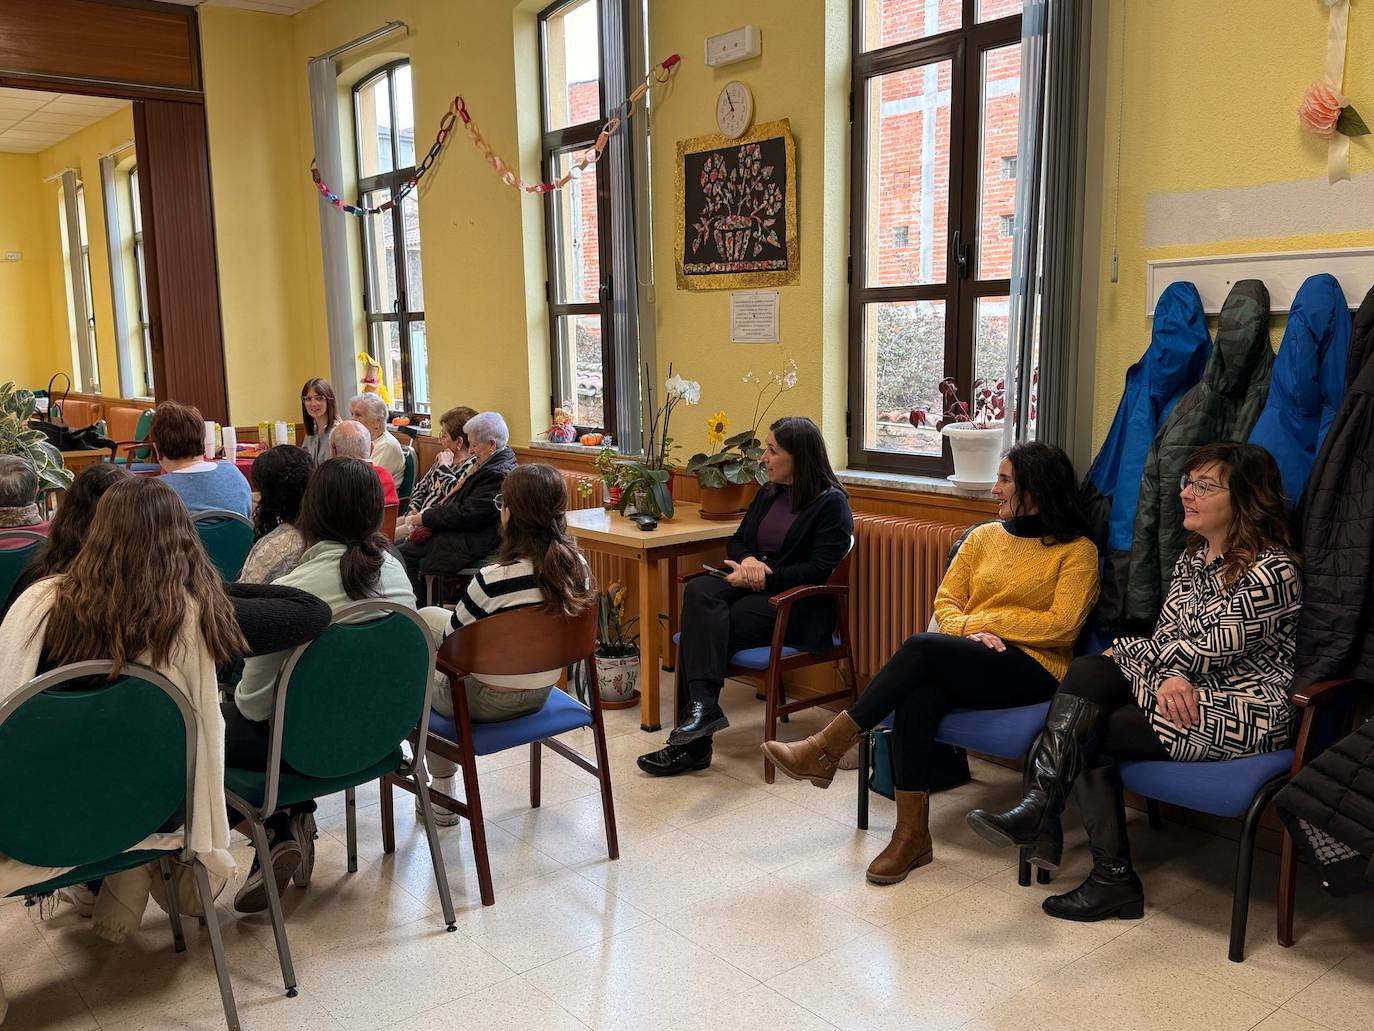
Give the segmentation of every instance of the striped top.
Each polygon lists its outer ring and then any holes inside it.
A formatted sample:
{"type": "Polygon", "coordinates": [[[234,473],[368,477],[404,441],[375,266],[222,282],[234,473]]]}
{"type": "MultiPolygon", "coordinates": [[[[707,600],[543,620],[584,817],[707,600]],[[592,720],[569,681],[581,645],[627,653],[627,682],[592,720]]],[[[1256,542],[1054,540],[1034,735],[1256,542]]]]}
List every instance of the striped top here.
{"type": "MultiPolygon", "coordinates": [[[[469,583],[456,605],[450,624],[455,629],[503,611],[544,604],[545,599],[535,580],[533,563],[526,558],[508,564],[496,563],[482,567],[469,583]]],[[[546,688],[557,682],[561,671],[554,670],[514,675],[490,675],[473,671],[474,676],[489,687],[519,690],[530,690],[546,688]]],[[[591,574],[583,558],[584,571],[589,580],[591,574]]]]}

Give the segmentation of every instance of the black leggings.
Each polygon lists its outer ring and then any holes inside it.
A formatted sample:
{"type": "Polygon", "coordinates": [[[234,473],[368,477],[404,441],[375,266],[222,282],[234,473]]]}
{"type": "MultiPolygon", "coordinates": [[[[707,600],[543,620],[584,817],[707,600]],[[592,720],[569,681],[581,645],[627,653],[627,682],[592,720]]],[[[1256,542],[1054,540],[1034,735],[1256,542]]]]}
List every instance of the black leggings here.
{"type": "Polygon", "coordinates": [[[1081,656],[1071,664],[1059,689],[1060,693],[1076,696],[1099,706],[1104,712],[1105,728],[1097,753],[1116,759],[1165,760],[1170,759],[1169,753],[1155,733],[1146,714],[1136,701],[1131,683],[1113,659],[1107,656],[1081,656]]]}
{"type": "Polygon", "coordinates": [[[932,789],[936,772],[933,761],[936,730],[942,718],[953,709],[996,709],[1023,706],[1046,701],[1055,693],[1057,682],[1037,661],[1010,643],[1002,653],[971,639],[924,632],[909,638],[872,680],[849,714],[862,730],[870,730],[895,710],[893,737],[895,787],[908,791],[926,791],[932,789]]]}

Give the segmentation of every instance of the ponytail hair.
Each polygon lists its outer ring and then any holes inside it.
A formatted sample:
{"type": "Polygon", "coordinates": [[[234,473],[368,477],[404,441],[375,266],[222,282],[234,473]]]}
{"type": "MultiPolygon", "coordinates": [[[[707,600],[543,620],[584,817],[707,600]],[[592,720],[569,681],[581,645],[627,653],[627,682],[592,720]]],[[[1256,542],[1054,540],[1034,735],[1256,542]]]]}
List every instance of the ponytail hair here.
{"type": "Polygon", "coordinates": [[[507,516],[502,529],[502,544],[498,559],[506,565],[523,559],[532,562],[535,581],[544,599],[543,612],[552,615],[574,616],[584,610],[594,599],[595,593],[588,566],[566,528],[567,488],[562,475],[553,467],[542,464],[518,465],[507,475],[502,486],[502,497],[507,516]]]}
{"type": "Polygon", "coordinates": [[[311,477],[301,504],[297,527],[308,547],[326,541],[341,543],[347,548],[340,560],[340,576],[345,593],[351,600],[360,600],[375,595],[387,549],[387,542],[380,532],[384,504],[381,483],[371,464],[355,458],[333,458],[320,465],[311,477]]]}

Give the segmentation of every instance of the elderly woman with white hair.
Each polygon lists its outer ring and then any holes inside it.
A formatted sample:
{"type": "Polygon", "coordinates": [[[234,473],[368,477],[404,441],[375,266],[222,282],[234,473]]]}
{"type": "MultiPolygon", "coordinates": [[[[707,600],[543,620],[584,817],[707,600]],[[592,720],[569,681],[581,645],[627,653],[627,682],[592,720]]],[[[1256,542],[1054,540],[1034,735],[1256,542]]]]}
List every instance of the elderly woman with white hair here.
{"type": "Polygon", "coordinates": [[[336,424],[330,438],[330,456],[337,458],[354,458],[370,463],[382,484],[384,505],[399,505],[395,480],[387,469],[378,464],[374,458],[374,446],[367,428],[357,421],[347,420],[336,424]]]}
{"type": "Polygon", "coordinates": [[[352,398],[349,404],[351,419],[363,424],[369,432],[372,441],[371,462],[389,473],[395,483],[400,484],[404,480],[405,460],[401,445],[387,429],[388,410],[384,401],[375,393],[366,392],[352,398]]]}
{"type": "Polygon", "coordinates": [[[453,576],[464,569],[482,565],[484,560],[498,549],[500,538],[500,512],[497,504],[503,479],[517,464],[516,456],[508,445],[509,431],[504,418],[497,412],[482,412],[469,419],[463,429],[475,462],[465,475],[461,476],[443,499],[420,513],[405,517],[409,531],[407,540],[398,547],[419,594],[422,590],[425,575],[453,576]]]}

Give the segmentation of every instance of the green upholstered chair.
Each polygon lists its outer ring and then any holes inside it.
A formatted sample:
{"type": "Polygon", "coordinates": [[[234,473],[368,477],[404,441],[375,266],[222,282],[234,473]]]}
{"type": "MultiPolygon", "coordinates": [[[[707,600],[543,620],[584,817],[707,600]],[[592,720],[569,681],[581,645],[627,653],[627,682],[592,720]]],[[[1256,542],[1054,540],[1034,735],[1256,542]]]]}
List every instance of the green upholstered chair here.
{"type": "Polygon", "coordinates": [[[35,558],[39,549],[46,539],[43,535],[29,530],[13,529],[0,531],[0,609],[7,603],[19,578],[35,558]]]}
{"type": "Polygon", "coordinates": [[[415,448],[410,445],[402,445],[402,451],[405,462],[402,480],[397,486],[399,512],[403,513],[407,510],[417,477],[418,460],[415,448]]]}
{"type": "Polygon", "coordinates": [[[225,582],[232,582],[237,579],[254,543],[253,523],[238,513],[225,510],[209,510],[195,513],[192,517],[195,527],[208,556],[225,582]]]}

